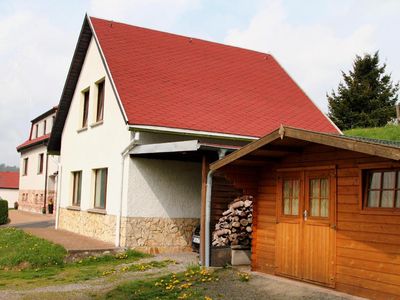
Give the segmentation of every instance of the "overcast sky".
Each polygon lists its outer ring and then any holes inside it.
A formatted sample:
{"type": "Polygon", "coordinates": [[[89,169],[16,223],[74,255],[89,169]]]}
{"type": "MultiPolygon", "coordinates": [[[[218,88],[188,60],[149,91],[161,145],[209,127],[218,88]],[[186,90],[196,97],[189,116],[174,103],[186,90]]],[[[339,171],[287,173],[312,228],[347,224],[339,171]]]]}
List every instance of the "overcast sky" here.
{"type": "Polygon", "coordinates": [[[31,120],[58,103],[85,13],[98,17],[229,44],[272,54],[323,111],[327,111],[326,93],[336,88],[341,79],[341,70],[348,71],[356,54],[372,53],[379,49],[382,61],[386,63],[394,81],[400,80],[400,1],[396,0],[341,0],[290,1],[270,0],[125,0],[80,0],[58,1],[0,0],[0,163],[19,164],[19,156],[14,148],[28,138],[31,120]]]}

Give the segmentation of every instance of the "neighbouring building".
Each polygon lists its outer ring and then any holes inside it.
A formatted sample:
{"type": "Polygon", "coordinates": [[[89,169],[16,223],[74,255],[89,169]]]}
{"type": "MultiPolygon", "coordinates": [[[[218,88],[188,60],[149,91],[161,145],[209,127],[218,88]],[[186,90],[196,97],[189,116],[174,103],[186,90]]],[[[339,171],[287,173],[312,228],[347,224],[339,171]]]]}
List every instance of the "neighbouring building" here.
{"type": "Polygon", "coordinates": [[[200,215],[206,212],[201,200],[205,195],[202,183],[208,164],[273,130],[281,124],[334,134],[341,134],[337,128],[304,93],[271,55],[192,38],[157,31],[86,16],[84,21],[60,101],[55,123],[48,145],[49,154],[60,154],[57,218],[56,227],[114,243],[118,246],[135,248],[150,252],[180,251],[190,249],[192,229],[200,222],[200,215]]]}
{"type": "Polygon", "coordinates": [[[54,107],[31,121],[31,125],[29,137],[26,141],[17,147],[17,151],[21,154],[20,163],[19,198],[19,209],[39,213],[45,209],[47,213],[48,204],[55,202],[56,181],[59,157],[48,155],[47,146],[55,119],[57,107],[54,107]]]}
{"type": "MultiPolygon", "coordinates": [[[[329,287],[340,291],[373,299],[400,299],[400,181],[400,143],[396,142],[335,135],[284,126],[210,165],[210,174],[207,184],[212,186],[208,195],[212,209],[207,217],[212,225],[221,214],[217,206],[229,203],[230,199],[221,200],[217,192],[220,188],[218,178],[225,178],[225,193],[240,191],[254,197],[251,262],[252,270],[291,278],[329,287]]],[[[208,241],[203,245],[207,248],[208,241]]]]}
{"type": "Polygon", "coordinates": [[[0,199],[7,200],[8,202],[8,207],[10,208],[14,207],[14,202],[18,202],[19,186],[19,173],[17,172],[0,172],[0,199]]]}

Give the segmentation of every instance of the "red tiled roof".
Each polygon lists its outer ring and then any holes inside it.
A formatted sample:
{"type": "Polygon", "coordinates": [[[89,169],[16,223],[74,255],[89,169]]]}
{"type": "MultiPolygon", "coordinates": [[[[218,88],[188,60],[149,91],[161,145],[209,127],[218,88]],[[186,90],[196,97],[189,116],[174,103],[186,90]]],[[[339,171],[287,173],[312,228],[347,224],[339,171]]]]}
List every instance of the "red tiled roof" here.
{"type": "Polygon", "coordinates": [[[19,187],[19,172],[0,172],[0,188],[13,189],[18,189],[19,187]]]}
{"type": "Polygon", "coordinates": [[[35,145],[39,143],[44,142],[49,139],[50,135],[51,134],[48,134],[44,135],[34,139],[27,140],[23,143],[21,145],[17,146],[17,151],[20,151],[28,147],[35,145]]]}
{"type": "Polygon", "coordinates": [[[128,124],[158,126],[262,137],[282,124],[299,128],[330,133],[339,133],[335,127],[312,102],[271,55],[192,38],[185,37],[91,17],[90,19],[116,86],[128,119],[128,124]]]}

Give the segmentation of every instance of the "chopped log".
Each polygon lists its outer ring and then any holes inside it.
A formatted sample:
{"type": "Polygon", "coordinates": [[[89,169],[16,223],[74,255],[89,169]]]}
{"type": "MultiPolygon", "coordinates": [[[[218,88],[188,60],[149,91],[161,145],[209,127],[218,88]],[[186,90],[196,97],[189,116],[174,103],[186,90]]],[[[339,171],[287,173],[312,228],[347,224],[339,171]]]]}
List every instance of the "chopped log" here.
{"type": "Polygon", "coordinates": [[[240,223],[242,226],[247,226],[249,223],[247,219],[242,219],[241,218],[240,223]]]}
{"type": "Polygon", "coordinates": [[[231,207],[228,208],[233,209],[234,209],[244,206],[244,202],[243,201],[240,201],[236,202],[229,206],[231,207]]]}
{"type": "Polygon", "coordinates": [[[232,225],[232,227],[240,227],[240,222],[233,222],[232,225]]]}

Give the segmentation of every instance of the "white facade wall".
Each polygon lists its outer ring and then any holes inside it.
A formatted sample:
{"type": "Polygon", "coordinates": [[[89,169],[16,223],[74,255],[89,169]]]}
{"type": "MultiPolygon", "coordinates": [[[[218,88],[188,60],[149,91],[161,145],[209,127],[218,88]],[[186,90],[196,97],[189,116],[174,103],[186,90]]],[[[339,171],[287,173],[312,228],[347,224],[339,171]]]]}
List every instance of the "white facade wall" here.
{"type": "Polygon", "coordinates": [[[8,206],[9,208],[13,208],[14,207],[14,203],[18,201],[19,191],[18,189],[10,189],[0,188],[0,199],[7,200],[8,202],[8,206]]]}
{"type": "MultiPolygon", "coordinates": [[[[20,164],[20,177],[19,190],[44,190],[45,183],[46,165],[46,160],[47,148],[43,145],[39,145],[41,146],[36,146],[23,151],[22,151],[21,155],[20,164]],[[38,174],[39,166],[39,154],[44,153],[43,172],[40,174],[38,174]],[[24,159],[28,157],[28,170],[27,175],[23,175],[24,167],[24,159]]],[[[49,156],[48,163],[48,176],[53,175],[57,171],[58,167],[58,156],[49,156]]]]}
{"type": "Polygon", "coordinates": [[[102,168],[108,168],[108,175],[106,205],[106,213],[114,215],[119,211],[121,180],[121,153],[131,140],[131,134],[126,126],[116,98],[113,92],[111,84],[108,78],[95,42],[92,38],[80,75],[65,124],[62,136],[62,141],[60,154],[62,170],[61,177],[60,205],[63,209],[72,205],[72,171],[82,171],[81,210],[83,211],[94,207],[94,186],[93,169],[102,168]],[[96,83],[105,77],[105,94],[103,123],[94,125],[97,99],[97,92],[96,83]],[[83,91],[90,87],[89,113],[88,126],[86,130],[80,130],[82,122],[83,91]]]}
{"type": "Polygon", "coordinates": [[[192,162],[161,160],[138,158],[131,158],[129,165],[128,200],[127,207],[123,210],[128,217],[150,217],[173,218],[200,218],[201,196],[201,164],[192,162]]]}

